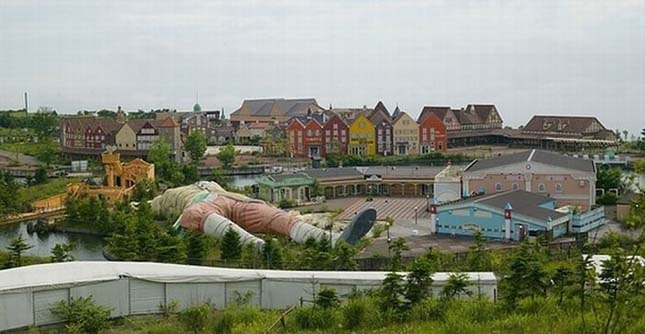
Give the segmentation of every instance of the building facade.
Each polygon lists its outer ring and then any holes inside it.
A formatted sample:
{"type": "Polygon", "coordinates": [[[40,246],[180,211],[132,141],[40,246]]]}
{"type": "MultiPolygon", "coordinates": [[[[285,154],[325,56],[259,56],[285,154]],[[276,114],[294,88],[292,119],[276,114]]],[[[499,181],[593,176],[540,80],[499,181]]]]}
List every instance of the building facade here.
{"type": "Polygon", "coordinates": [[[447,131],[457,131],[461,130],[461,125],[455,113],[459,110],[454,110],[449,107],[425,106],[422,110],[417,121],[421,124],[425,119],[431,115],[436,116],[445,126],[447,131]]]}
{"type": "Polygon", "coordinates": [[[423,118],[419,119],[418,133],[419,143],[419,150],[420,154],[427,154],[433,152],[445,152],[447,149],[447,140],[448,136],[446,128],[443,122],[434,114],[428,114],[423,118]]]}
{"type": "Polygon", "coordinates": [[[372,156],[376,154],[376,128],[370,119],[363,113],[356,116],[349,126],[349,135],[348,154],[359,156],[372,156]]]}
{"type": "Polygon", "coordinates": [[[588,210],[595,204],[596,196],[596,169],[593,161],[566,156],[558,153],[539,150],[531,150],[484,160],[475,160],[463,171],[463,195],[499,193],[511,190],[521,190],[536,193],[553,198],[558,206],[569,205],[579,207],[583,210],[588,210]]]}
{"type": "Polygon", "coordinates": [[[393,122],[393,129],[394,155],[415,155],[419,153],[418,147],[419,143],[419,129],[418,125],[414,119],[404,112],[399,112],[393,122]]]}
{"type": "Polygon", "coordinates": [[[375,129],[376,149],[376,154],[387,156],[393,154],[393,125],[391,115],[380,101],[369,116],[369,120],[373,123],[375,129]]]}
{"type": "Polygon", "coordinates": [[[339,114],[332,114],[323,126],[324,142],[322,155],[325,156],[328,154],[338,154],[343,155],[347,154],[349,139],[349,128],[347,123],[339,114]]]}

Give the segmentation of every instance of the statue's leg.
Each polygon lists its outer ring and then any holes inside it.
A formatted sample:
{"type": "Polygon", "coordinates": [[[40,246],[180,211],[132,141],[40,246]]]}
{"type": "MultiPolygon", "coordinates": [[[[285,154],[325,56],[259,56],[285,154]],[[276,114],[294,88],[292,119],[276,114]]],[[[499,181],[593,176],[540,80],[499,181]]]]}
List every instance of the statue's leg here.
{"type": "Polygon", "coordinates": [[[204,222],[203,227],[203,233],[209,235],[219,238],[223,237],[227,233],[230,228],[237,232],[240,237],[240,241],[242,245],[250,244],[254,244],[258,250],[261,250],[264,245],[265,241],[248,232],[232,221],[216,213],[210,213],[204,222]]]}
{"type": "Polygon", "coordinates": [[[212,202],[208,201],[200,201],[193,204],[183,211],[176,224],[187,230],[197,231],[219,238],[223,237],[226,232],[230,229],[234,230],[239,234],[242,244],[246,244],[250,243],[255,244],[258,249],[261,249],[265,242],[261,239],[256,237],[225,216],[227,208],[216,205],[212,202]]]}
{"type": "MultiPolygon", "coordinates": [[[[296,242],[303,243],[309,239],[322,240],[330,240],[330,232],[304,222],[300,218],[265,203],[236,201],[232,199],[224,197],[219,197],[213,202],[217,203],[227,201],[226,205],[231,208],[229,217],[243,228],[252,233],[260,233],[287,236],[296,242]]],[[[351,244],[356,244],[372,227],[376,219],[376,213],[374,209],[367,209],[357,215],[341,234],[332,233],[331,238],[333,245],[338,240],[347,242],[351,244]]]]}

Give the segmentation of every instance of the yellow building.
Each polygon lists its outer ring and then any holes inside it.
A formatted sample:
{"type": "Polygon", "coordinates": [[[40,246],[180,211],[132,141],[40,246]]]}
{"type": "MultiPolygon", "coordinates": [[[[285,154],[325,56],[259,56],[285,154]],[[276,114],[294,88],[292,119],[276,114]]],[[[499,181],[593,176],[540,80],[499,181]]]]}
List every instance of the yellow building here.
{"type": "Polygon", "coordinates": [[[375,136],[376,132],[374,124],[368,119],[364,113],[357,115],[350,125],[349,130],[349,137],[348,154],[352,155],[367,156],[372,156],[376,154],[375,136]]]}
{"type": "Polygon", "coordinates": [[[415,120],[406,113],[402,112],[395,118],[393,126],[394,138],[394,155],[414,155],[418,154],[419,132],[418,125],[415,120]]]}

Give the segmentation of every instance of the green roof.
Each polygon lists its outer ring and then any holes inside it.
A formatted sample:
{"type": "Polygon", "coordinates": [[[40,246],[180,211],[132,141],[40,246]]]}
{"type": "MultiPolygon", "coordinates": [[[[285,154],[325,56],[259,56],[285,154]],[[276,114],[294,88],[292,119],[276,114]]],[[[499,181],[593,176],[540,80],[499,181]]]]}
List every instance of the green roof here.
{"type": "Polygon", "coordinates": [[[284,174],[264,176],[260,177],[256,179],[257,183],[262,186],[267,186],[273,188],[290,187],[305,186],[309,186],[314,184],[315,180],[309,176],[303,173],[298,173],[294,174],[284,174]]]}

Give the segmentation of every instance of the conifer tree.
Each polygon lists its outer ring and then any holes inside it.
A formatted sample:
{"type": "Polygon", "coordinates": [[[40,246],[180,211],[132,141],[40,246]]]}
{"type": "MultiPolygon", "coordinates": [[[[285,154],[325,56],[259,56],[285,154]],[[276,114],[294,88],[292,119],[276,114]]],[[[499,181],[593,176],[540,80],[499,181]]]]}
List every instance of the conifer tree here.
{"type": "Polygon", "coordinates": [[[201,265],[206,256],[208,251],[208,247],[204,236],[196,232],[191,231],[186,234],[187,262],[188,264],[197,265],[201,265]]]}
{"type": "Polygon", "coordinates": [[[238,232],[230,226],[222,238],[221,243],[221,259],[226,260],[240,260],[242,251],[242,246],[240,240],[240,236],[238,232]]]}
{"type": "Polygon", "coordinates": [[[33,246],[28,244],[20,233],[18,236],[11,240],[9,245],[5,248],[10,252],[9,257],[4,267],[9,268],[19,267],[23,264],[22,260],[22,256],[24,252],[32,248],[33,246]]]}

